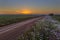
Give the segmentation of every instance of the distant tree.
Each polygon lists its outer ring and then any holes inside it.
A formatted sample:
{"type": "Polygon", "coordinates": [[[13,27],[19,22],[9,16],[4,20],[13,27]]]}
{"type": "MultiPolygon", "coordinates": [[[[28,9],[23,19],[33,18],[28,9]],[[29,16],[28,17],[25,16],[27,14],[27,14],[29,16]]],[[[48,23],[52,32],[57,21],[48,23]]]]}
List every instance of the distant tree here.
{"type": "Polygon", "coordinates": [[[53,16],[55,14],[51,13],[50,12],[49,16],[53,16]]]}

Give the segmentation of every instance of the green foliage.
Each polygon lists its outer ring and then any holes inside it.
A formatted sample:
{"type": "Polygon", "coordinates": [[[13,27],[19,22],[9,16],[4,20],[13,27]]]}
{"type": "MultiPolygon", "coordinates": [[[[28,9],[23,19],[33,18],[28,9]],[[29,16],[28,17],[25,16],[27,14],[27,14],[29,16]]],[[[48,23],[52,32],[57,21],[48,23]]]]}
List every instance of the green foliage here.
{"type": "Polygon", "coordinates": [[[23,16],[19,15],[0,15],[0,27],[10,24],[18,22],[29,19],[34,18],[34,16],[27,16],[21,15],[23,16]]]}
{"type": "Polygon", "coordinates": [[[60,21],[60,15],[51,16],[53,17],[53,18],[59,21],[60,21]]]}
{"type": "Polygon", "coordinates": [[[41,20],[40,22],[40,20],[33,25],[31,30],[27,31],[27,32],[22,34],[21,36],[20,34],[19,40],[50,40],[52,37],[52,40],[55,38],[55,35],[50,31],[55,30],[56,27],[55,27],[53,23],[50,22],[45,20],[41,20]],[[50,36],[51,36],[51,37],[50,38],[50,36]]]}

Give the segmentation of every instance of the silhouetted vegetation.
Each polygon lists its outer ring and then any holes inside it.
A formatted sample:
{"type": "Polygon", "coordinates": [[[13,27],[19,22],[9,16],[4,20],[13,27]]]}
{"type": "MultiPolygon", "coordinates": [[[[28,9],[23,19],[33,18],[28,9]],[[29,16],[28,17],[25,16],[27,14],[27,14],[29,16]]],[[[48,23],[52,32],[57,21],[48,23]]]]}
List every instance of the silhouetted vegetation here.
{"type": "Polygon", "coordinates": [[[55,14],[51,13],[50,12],[49,16],[53,16],[55,14]]]}

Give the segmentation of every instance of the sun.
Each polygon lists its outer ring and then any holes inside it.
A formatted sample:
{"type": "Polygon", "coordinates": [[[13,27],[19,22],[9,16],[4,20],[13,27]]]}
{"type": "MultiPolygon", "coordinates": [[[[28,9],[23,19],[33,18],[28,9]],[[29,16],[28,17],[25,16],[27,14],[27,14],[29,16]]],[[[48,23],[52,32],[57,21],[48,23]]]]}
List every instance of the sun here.
{"type": "Polygon", "coordinates": [[[30,14],[32,12],[29,10],[24,10],[20,13],[26,14],[30,14]]]}
{"type": "Polygon", "coordinates": [[[31,14],[32,13],[31,10],[25,9],[24,9],[20,11],[16,11],[19,13],[24,14],[31,14]]]}

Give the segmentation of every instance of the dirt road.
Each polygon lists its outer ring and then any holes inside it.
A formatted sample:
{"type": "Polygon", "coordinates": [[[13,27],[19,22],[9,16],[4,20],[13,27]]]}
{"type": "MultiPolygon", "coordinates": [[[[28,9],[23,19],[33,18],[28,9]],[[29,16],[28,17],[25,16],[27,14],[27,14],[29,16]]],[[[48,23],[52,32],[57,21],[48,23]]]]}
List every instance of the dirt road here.
{"type": "Polygon", "coordinates": [[[2,28],[0,28],[0,40],[17,40],[19,35],[25,32],[31,28],[31,27],[35,22],[36,21],[39,19],[41,19],[41,17],[37,18],[36,18],[28,20],[18,23],[13,24],[6,26],[5,26],[2,28]]]}

